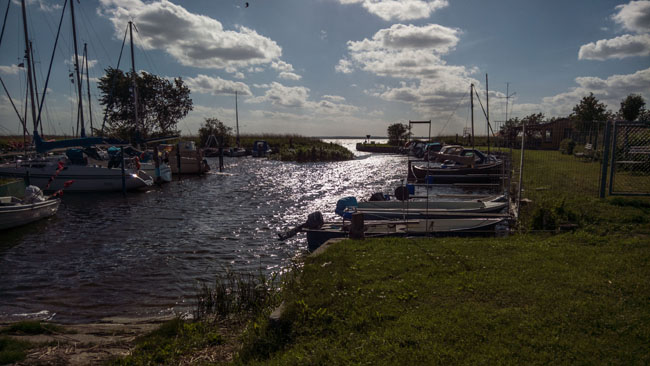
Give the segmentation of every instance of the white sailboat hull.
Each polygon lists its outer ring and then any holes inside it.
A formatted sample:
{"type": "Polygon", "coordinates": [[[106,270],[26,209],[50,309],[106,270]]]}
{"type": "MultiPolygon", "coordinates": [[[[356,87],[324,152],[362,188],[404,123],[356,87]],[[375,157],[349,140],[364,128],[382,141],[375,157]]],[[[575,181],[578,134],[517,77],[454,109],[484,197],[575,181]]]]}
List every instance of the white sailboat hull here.
{"type": "MultiPolygon", "coordinates": [[[[123,186],[122,179],[122,172],[120,168],[109,169],[105,167],[98,166],[68,165],[56,176],[57,165],[50,162],[28,162],[21,164],[9,164],[0,166],[0,176],[22,178],[29,179],[29,184],[34,185],[45,191],[55,191],[63,188],[67,192],[98,192],[121,191],[123,186]],[[67,187],[63,187],[67,181],[74,181],[67,187]],[[48,181],[56,175],[48,187],[48,181]]],[[[144,172],[126,169],[124,179],[125,187],[127,191],[145,189],[153,184],[153,179],[144,172]]]]}

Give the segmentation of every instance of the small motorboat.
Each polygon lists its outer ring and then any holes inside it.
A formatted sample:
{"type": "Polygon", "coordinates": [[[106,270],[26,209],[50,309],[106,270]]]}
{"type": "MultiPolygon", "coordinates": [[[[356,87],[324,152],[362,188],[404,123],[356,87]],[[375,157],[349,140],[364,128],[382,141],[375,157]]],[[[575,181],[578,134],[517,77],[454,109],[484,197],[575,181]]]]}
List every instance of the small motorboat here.
{"type": "Polygon", "coordinates": [[[0,230],[3,230],[24,225],[54,215],[57,211],[60,203],[60,199],[51,197],[47,198],[43,196],[42,192],[37,186],[27,186],[25,199],[21,199],[11,196],[0,197],[0,230]]]}
{"type": "Polygon", "coordinates": [[[486,217],[502,211],[509,205],[504,195],[484,199],[464,200],[448,200],[404,201],[373,201],[357,202],[356,197],[346,197],[338,200],[335,212],[340,216],[348,217],[355,212],[362,212],[366,220],[425,219],[486,217]]]}
{"type": "MultiPolygon", "coordinates": [[[[394,220],[364,221],[363,232],[365,237],[402,237],[458,235],[484,235],[494,233],[495,226],[505,220],[504,218],[459,218],[453,219],[407,220],[394,220]]],[[[352,224],[348,221],[341,222],[335,222],[323,223],[319,228],[301,228],[307,235],[308,250],[313,251],[330,239],[348,237],[352,224]]]]}

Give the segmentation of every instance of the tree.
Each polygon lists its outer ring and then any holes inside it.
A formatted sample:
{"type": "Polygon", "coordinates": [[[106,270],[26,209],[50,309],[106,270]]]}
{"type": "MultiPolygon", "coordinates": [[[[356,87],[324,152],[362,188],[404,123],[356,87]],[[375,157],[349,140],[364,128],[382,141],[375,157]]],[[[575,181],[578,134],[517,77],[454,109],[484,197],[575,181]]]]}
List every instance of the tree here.
{"type": "Polygon", "coordinates": [[[645,102],[642,96],[637,94],[630,94],[622,101],[619,113],[625,121],[635,121],[641,114],[644,109],[645,102]]]}
{"type": "Polygon", "coordinates": [[[101,77],[98,86],[101,92],[100,104],[104,106],[107,117],[106,131],[111,135],[124,139],[132,140],[136,138],[145,139],[151,137],[162,136],[179,133],[176,127],[177,123],[193,109],[192,100],[189,96],[190,91],[181,78],[176,78],[172,81],[144,72],[136,75],[136,88],[138,99],[138,123],[135,122],[135,111],[132,94],[132,72],[125,73],[119,69],[107,68],[105,76],[101,77]]]}
{"type": "Polygon", "coordinates": [[[205,146],[208,139],[212,134],[218,139],[223,137],[223,142],[224,146],[229,146],[231,142],[232,136],[232,127],[227,126],[216,118],[205,118],[204,126],[203,124],[199,130],[200,146],[205,146]]]}
{"type": "Polygon", "coordinates": [[[410,133],[407,125],[400,123],[394,123],[389,126],[387,130],[388,138],[388,144],[395,146],[400,146],[404,144],[407,140],[410,133]]]}
{"type": "Polygon", "coordinates": [[[597,98],[591,92],[590,95],[583,97],[580,103],[573,107],[573,111],[572,118],[577,121],[581,122],[583,128],[588,127],[594,122],[604,121],[610,116],[607,110],[607,106],[603,103],[599,102],[597,98]]]}

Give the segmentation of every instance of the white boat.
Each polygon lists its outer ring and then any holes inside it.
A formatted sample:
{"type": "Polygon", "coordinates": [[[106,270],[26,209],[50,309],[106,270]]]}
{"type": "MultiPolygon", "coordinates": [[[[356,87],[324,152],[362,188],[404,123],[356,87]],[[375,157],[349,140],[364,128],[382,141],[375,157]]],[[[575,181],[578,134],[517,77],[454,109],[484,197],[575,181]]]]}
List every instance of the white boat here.
{"type": "Polygon", "coordinates": [[[151,162],[146,163],[141,163],[140,162],[141,166],[140,170],[145,172],[148,175],[152,177],[159,177],[162,182],[172,182],[172,172],[171,167],[166,163],[160,161],[157,175],[156,170],[155,163],[151,162]]]}
{"type": "Polygon", "coordinates": [[[354,212],[360,212],[364,214],[364,218],[371,220],[414,219],[453,218],[483,217],[500,212],[507,207],[508,204],[504,196],[497,196],[486,199],[462,200],[394,201],[373,201],[357,202],[356,198],[352,197],[348,197],[338,200],[335,212],[339,215],[344,217],[348,217],[354,212]]]}
{"type": "Polygon", "coordinates": [[[11,196],[0,197],[0,230],[3,230],[24,225],[54,215],[57,211],[61,200],[57,198],[51,198],[47,199],[43,198],[41,193],[39,198],[29,200],[28,197],[24,200],[11,196]]]}
{"type": "Polygon", "coordinates": [[[171,147],[168,154],[169,165],[173,174],[202,174],[210,170],[209,164],[207,162],[204,158],[201,150],[197,149],[193,141],[186,141],[172,145],[167,145],[167,147],[171,147]],[[180,155],[180,169],[179,171],[178,155],[180,155]]]}
{"type": "MultiPolygon", "coordinates": [[[[482,235],[494,233],[494,227],[505,220],[502,218],[459,218],[457,219],[440,219],[400,221],[394,220],[366,221],[364,223],[363,229],[365,237],[398,237],[456,235],[458,234],[475,235],[482,235]]],[[[324,223],[316,228],[303,228],[299,231],[307,232],[308,250],[313,251],[328,240],[334,238],[343,238],[349,236],[351,222],[334,222],[324,223]]]]}
{"type": "MultiPolygon", "coordinates": [[[[121,191],[123,174],[121,168],[109,168],[98,165],[90,165],[72,164],[68,158],[62,155],[21,161],[0,165],[0,176],[26,179],[30,184],[38,187],[44,191],[56,191],[63,188],[66,182],[72,181],[72,184],[65,188],[67,192],[78,192],[121,191]],[[63,163],[63,168],[57,173],[60,166],[59,162],[63,163]]],[[[128,191],[145,189],[153,185],[153,179],[142,170],[125,169],[124,174],[125,189],[128,191]]]]}

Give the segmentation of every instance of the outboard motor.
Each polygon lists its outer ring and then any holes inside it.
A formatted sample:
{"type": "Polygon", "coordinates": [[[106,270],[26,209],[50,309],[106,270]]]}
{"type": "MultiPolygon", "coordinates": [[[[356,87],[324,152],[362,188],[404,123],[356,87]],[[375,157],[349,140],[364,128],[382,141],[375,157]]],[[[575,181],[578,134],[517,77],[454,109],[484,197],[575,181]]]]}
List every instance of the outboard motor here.
{"type": "Polygon", "coordinates": [[[322,227],[324,223],[323,217],[321,212],[319,210],[308,215],[308,218],[306,222],[303,226],[309,229],[318,229],[322,227]]]}
{"type": "Polygon", "coordinates": [[[369,201],[385,201],[387,200],[385,195],[381,192],[375,192],[377,193],[373,193],[370,198],[369,201]]]}
{"type": "Polygon", "coordinates": [[[399,186],[395,189],[394,193],[395,197],[399,200],[401,201],[405,201],[409,199],[409,191],[407,187],[403,186],[399,186]]]}

